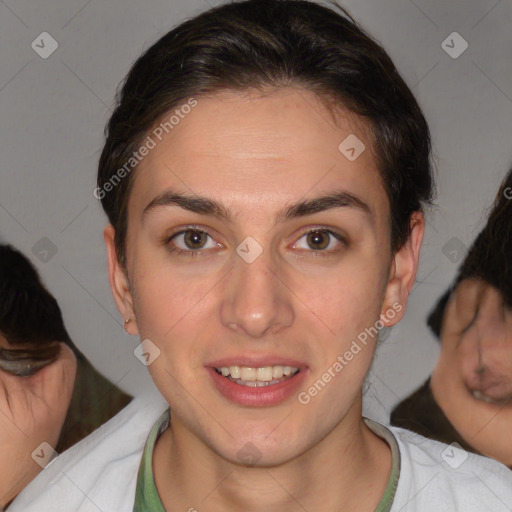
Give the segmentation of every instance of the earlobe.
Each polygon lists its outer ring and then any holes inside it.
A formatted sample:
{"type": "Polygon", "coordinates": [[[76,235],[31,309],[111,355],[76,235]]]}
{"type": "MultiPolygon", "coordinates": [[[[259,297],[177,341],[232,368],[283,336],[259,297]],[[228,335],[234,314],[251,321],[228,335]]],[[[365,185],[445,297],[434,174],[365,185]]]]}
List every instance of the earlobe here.
{"type": "Polygon", "coordinates": [[[395,254],[391,263],[390,275],[381,314],[381,320],[386,327],[391,327],[400,321],[404,317],[408,297],[414,285],[419,263],[420,252],[424,234],[425,224],[423,213],[419,211],[412,213],[410,220],[411,228],[411,232],[409,237],[405,244],[395,254]],[[392,309],[395,314],[388,314],[392,309]]]}
{"type": "Polygon", "coordinates": [[[114,300],[123,320],[123,324],[124,328],[128,334],[134,335],[138,335],[138,328],[136,323],[133,305],[133,299],[128,278],[125,269],[120,266],[118,259],[114,240],[115,234],[114,227],[110,224],[104,228],[104,237],[107,249],[108,263],[108,268],[109,280],[114,300]]]}

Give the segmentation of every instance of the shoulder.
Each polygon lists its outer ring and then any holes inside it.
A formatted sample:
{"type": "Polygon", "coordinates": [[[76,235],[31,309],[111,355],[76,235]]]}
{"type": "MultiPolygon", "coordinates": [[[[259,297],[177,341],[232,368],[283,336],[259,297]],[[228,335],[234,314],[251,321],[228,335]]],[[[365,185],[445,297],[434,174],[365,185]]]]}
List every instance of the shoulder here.
{"type": "Polygon", "coordinates": [[[58,456],[25,488],[9,507],[9,512],[61,512],[66,512],[80,508],[81,511],[114,510],[119,512],[126,510],[131,512],[135,493],[136,477],[145,442],[152,427],[168,406],[164,399],[157,392],[136,398],[110,420],[87,437],[58,456]]]}
{"type": "Polygon", "coordinates": [[[455,444],[449,445],[428,439],[420,435],[407,430],[395,427],[388,427],[397,441],[400,450],[401,462],[400,476],[392,511],[437,512],[443,511],[450,512],[457,510],[468,512],[510,512],[512,508],[512,472],[505,466],[494,460],[467,452],[455,444]]]}

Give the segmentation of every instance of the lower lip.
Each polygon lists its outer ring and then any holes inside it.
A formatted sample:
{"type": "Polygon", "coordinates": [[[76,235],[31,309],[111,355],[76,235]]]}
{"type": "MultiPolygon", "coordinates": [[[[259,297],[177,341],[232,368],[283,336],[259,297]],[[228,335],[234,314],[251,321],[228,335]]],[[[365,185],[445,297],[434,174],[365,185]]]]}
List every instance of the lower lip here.
{"type": "Polygon", "coordinates": [[[277,384],[258,387],[250,387],[238,384],[221,375],[212,367],[206,367],[207,370],[211,376],[216,387],[222,395],[232,402],[240,405],[252,407],[266,407],[276,405],[287,399],[299,389],[308,373],[306,369],[302,369],[295,375],[277,384]]]}

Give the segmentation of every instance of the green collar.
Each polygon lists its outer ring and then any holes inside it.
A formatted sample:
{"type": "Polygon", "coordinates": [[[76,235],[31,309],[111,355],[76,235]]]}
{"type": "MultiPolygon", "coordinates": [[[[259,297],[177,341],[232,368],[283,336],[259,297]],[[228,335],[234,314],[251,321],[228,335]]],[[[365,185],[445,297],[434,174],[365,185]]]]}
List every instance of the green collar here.
{"type": "MultiPolygon", "coordinates": [[[[157,490],[153,476],[152,461],[154,446],[159,436],[169,427],[170,419],[170,409],[167,409],[156,422],[149,435],[145,445],[137,478],[135,501],[134,505],[133,512],[144,512],[150,510],[153,512],[166,512],[157,490]]],[[[390,512],[398,484],[400,469],[400,455],[397,442],[390,430],[383,426],[367,418],[363,418],[366,425],[371,430],[378,436],[384,439],[390,446],[392,453],[392,471],[383,496],[374,512],[390,512]]]]}
{"type": "Polygon", "coordinates": [[[157,512],[166,512],[159,495],[156,487],[153,475],[152,463],[154,446],[159,436],[168,428],[170,420],[170,409],[167,409],[160,417],[152,428],[145,445],[137,478],[136,491],[133,512],[144,512],[148,511],[157,512]]]}

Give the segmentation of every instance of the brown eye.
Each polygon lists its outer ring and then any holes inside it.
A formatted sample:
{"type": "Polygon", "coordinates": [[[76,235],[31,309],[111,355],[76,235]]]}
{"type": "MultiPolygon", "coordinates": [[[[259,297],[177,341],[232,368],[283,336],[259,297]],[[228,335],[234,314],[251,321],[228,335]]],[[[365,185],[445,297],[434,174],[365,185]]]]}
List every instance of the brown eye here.
{"type": "Polygon", "coordinates": [[[194,230],[189,230],[184,233],[184,241],[187,247],[188,248],[194,250],[200,249],[204,247],[207,241],[208,235],[202,231],[194,230]]]}
{"type": "Polygon", "coordinates": [[[221,247],[208,233],[200,229],[194,228],[188,228],[174,234],[167,242],[170,246],[171,252],[177,251],[178,255],[190,256],[207,254],[209,249],[217,249],[221,247]]]}
{"type": "Polygon", "coordinates": [[[324,255],[328,255],[340,251],[343,247],[347,247],[348,245],[344,238],[337,233],[329,229],[323,229],[317,228],[303,233],[303,234],[292,247],[295,248],[324,255]]]}
{"type": "Polygon", "coordinates": [[[307,242],[310,247],[315,250],[321,250],[326,248],[329,244],[331,235],[324,231],[313,231],[307,234],[307,242]]]}

